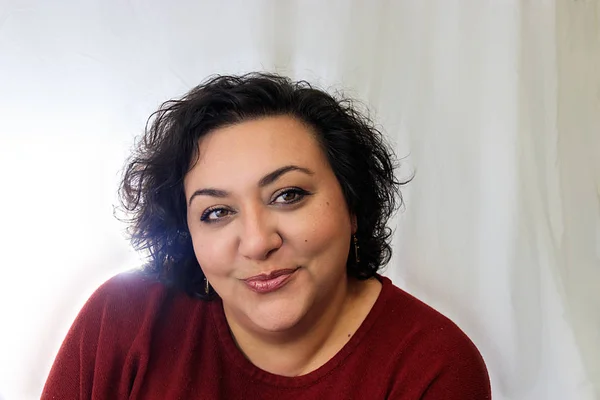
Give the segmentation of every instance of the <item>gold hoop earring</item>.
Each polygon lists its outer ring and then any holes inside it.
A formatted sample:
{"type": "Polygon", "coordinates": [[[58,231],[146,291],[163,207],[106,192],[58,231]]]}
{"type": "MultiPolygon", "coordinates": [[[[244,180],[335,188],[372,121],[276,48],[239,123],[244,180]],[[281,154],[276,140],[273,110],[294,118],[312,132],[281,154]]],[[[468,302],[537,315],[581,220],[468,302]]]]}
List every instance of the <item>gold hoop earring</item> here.
{"type": "Polygon", "coordinates": [[[210,291],[210,284],[207,278],[205,276],[205,294],[208,295],[209,295],[210,291]]]}
{"type": "Polygon", "coordinates": [[[353,241],[355,257],[355,260],[357,264],[360,262],[359,253],[359,249],[358,240],[356,236],[356,235],[353,234],[353,241]]]}

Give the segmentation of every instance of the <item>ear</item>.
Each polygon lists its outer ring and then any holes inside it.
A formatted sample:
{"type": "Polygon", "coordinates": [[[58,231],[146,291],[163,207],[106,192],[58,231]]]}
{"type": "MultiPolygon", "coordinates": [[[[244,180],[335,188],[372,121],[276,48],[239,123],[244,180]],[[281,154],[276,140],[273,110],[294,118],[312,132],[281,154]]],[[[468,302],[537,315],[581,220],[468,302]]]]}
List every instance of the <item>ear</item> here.
{"type": "Polygon", "coordinates": [[[357,218],[355,214],[352,214],[351,216],[351,220],[352,234],[356,234],[358,228],[357,223],[357,218]]]}

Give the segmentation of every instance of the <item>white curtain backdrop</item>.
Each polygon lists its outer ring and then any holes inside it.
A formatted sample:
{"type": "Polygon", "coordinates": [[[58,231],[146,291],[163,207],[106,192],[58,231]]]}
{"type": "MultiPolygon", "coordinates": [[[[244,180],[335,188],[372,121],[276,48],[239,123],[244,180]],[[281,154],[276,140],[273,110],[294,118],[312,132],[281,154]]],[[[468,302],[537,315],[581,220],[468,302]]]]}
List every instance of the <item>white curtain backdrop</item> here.
{"type": "Polygon", "coordinates": [[[122,236],[123,226],[112,217],[119,171],[135,136],[141,132],[148,116],[162,101],[182,94],[210,74],[270,70],[309,80],[329,89],[341,89],[367,104],[404,159],[399,176],[417,175],[404,191],[406,209],[393,220],[395,256],[385,272],[397,284],[448,315],[472,338],[483,354],[491,375],[494,399],[600,400],[600,5],[598,0],[437,0],[353,0],[241,1],[0,0],[0,358],[0,399],[21,400],[38,398],[49,368],[68,327],[91,292],[108,277],[140,263],[122,236]]]}

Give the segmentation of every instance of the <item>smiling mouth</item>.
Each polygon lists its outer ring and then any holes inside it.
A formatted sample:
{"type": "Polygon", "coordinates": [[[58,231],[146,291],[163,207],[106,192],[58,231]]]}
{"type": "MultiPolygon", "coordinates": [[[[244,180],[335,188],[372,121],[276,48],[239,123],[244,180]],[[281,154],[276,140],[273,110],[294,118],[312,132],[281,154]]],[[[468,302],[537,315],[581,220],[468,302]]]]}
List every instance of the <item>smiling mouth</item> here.
{"type": "Polygon", "coordinates": [[[273,292],[281,288],[293,277],[295,272],[300,268],[287,269],[284,269],[273,271],[267,274],[261,274],[242,280],[250,290],[260,294],[273,292]]]}
{"type": "Polygon", "coordinates": [[[282,275],[287,275],[292,273],[296,271],[298,268],[290,268],[286,269],[282,269],[273,271],[267,274],[265,273],[254,276],[245,279],[243,280],[247,282],[250,281],[265,281],[273,279],[278,277],[282,275]]]}

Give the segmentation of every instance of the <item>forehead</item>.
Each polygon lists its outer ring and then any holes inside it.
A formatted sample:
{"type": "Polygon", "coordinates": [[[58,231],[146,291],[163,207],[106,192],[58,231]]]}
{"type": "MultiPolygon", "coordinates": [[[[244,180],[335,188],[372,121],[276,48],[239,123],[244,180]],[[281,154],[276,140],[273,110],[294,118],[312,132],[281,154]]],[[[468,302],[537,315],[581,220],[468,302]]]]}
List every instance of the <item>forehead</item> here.
{"type": "Polygon", "coordinates": [[[317,174],[322,168],[329,169],[327,161],[319,145],[313,130],[305,124],[290,116],[276,116],[247,121],[217,129],[202,138],[199,143],[199,157],[197,162],[188,174],[187,180],[211,180],[207,184],[212,183],[213,178],[233,180],[237,177],[241,180],[254,179],[283,166],[292,164],[312,168],[317,174]]]}

